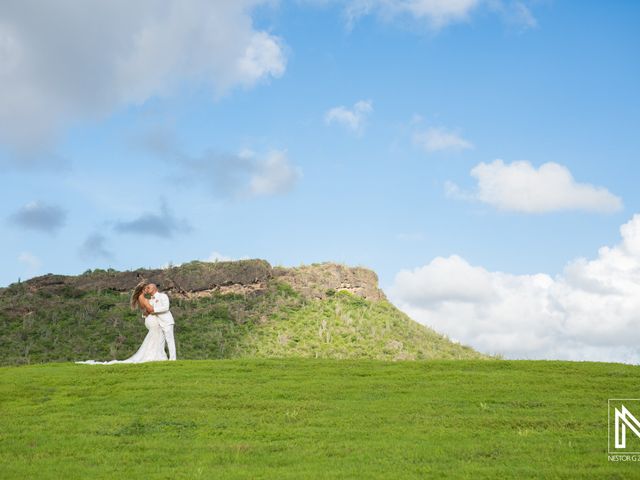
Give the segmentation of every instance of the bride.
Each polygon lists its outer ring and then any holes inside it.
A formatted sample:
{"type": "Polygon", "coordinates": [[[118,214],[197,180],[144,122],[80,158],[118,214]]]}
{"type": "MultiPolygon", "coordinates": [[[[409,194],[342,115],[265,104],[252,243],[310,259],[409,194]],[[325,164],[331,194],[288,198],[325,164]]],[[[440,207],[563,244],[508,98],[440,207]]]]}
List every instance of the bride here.
{"type": "Polygon", "coordinates": [[[145,325],[148,330],[146,337],[137,352],[127,359],[121,360],[114,360],[103,362],[92,360],[78,361],[74,363],[91,364],[139,363],[146,362],[168,360],[165,350],[165,337],[159,323],[157,315],[147,313],[154,310],[145,296],[145,289],[149,283],[144,280],[136,286],[131,296],[130,303],[132,309],[140,309],[145,317],[145,325]]]}

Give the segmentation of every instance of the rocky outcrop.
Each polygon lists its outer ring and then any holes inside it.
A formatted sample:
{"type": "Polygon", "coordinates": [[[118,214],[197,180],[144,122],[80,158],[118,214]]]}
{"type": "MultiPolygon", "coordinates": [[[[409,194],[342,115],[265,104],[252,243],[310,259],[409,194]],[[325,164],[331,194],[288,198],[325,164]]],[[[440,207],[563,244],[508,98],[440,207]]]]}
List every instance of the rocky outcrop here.
{"type": "Polygon", "coordinates": [[[22,283],[21,287],[33,291],[44,291],[53,294],[58,293],[73,296],[74,292],[80,293],[89,291],[112,290],[122,292],[131,291],[136,284],[143,279],[158,284],[162,290],[167,291],[174,295],[193,296],[207,295],[213,292],[247,294],[263,290],[274,280],[287,283],[295,290],[307,298],[324,298],[338,291],[346,291],[366,299],[375,301],[385,299],[384,293],[379,289],[377,275],[369,269],[330,263],[315,264],[293,268],[273,267],[265,260],[256,259],[225,262],[206,262],[196,261],[164,269],[143,269],[121,272],[113,270],[93,270],[77,276],[54,275],[50,274],[34,278],[22,283]]]}
{"type": "Polygon", "coordinates": [[[289,284],[297,291],[309,298],[324,298],[333,292],[346,291],[369,300],[385,300],[385,295],[378,287],[378,276],[371,270],[360,267],[349,267],[344,265],[332,263],[322,263],[292,268],[274,268],[274,275],[279,279],[289,284]]]}

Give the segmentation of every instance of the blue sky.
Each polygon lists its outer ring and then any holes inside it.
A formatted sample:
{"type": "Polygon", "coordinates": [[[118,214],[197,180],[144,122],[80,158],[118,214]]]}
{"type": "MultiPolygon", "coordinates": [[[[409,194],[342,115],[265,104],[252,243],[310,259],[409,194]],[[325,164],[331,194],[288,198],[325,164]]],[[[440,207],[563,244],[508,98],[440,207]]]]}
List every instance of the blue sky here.
{"type": "MultiPolygon", "coordinates": [[[[434,325],[433,314],[452,315],[401,291],[397,274],[431,266],[434,259],[462,258],[468,266],[521,278],[538,273],[567,280],[566,266],[577,258],[596,259],[600,248],[621,243],[620,227],[640,211],[637,185],[640,117],[639,3],[631,1],[602,2],[439,0],[243,2],[194,2],[164,2],[171,15],[147,1],[132,9],[117,1],[101,15],[62,1],[49,22],[40,23],[47,14],[18,3],[0,7],[0,59],[4,54],[4,92],[0,96],[0,133],[3,186],[0,216],[3,220],[1,285],[48,272],[78,274],[89,268],[135,269],[208,258],[261,258],[282,265],[329,261],[368,266],[379,273],[381,284],[415,318],[434,325]],[[145,30],[153,46],[136,44],[145,30]]],[[[543,348],[527,353],[496,342],[485,345],[470,330],[445,332],[457,339],[515,356],[563,356],[543,348]]],[[[584,338],[576,358],[617,358],[613,352],[588,354],[584,338]]]]}

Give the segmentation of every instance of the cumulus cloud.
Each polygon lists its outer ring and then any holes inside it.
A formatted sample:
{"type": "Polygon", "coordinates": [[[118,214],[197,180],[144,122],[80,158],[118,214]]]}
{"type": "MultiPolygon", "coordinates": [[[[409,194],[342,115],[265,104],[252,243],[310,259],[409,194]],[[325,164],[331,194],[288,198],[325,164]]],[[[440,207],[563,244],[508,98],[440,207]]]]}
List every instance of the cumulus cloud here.
{"type": "Polygon", "coordinates": [[[21,208],[15,213],[9,217],[9,221],[15,225],[25,229],[40,231],[48,233],[56,233],[64,224],[66,220],[67,212],[59,206],[49,205],[40,201],[34,201],[27,204],[21,208]]]}
{"type": "Polygon", "coordinates": [[[543,164],[537,169],[527,161],[517,161],[506,165],[501,159],[490,163],[480,163],[471,170],[471,174],[477,181],[477,190],[473,192],[464,192],[455,184],[449,181],[445,185],[446,194],[458,198],[468,198],[477,200],[502,210],[529,213],[541,213],[564,210],[578,210],[607,213],[619,211],[623,206],[622,200],[604,188],[576,182],[571,173],[565,166],[551,162],[543,164]]]}
{"type": "Polygon", "coordinates": [[[489,353],[500,353],[509,358],[532,358],[607,361],[640,363],[640,330],[638,326],[640,319],[640,215],[636,215],[620,228],[622,239],[618,245],[600,248],[597,257],[591,260],[580,258],[568,263],[561,274],[554,277],[546,274],[520,275],[492,271],[470,264],[459,256],[439,257],[419,268],[399,271],[389,294],[396,304],[414,318],[457,340],[489,353]]]}
{"type": "Polygon", "coordinates": [[[106,243],[107,240],[105,236],[99,233],[93,233],[87,237],[80,247],[79,252],[81,257],[88,260],[97,259],[109,260],[113,259],[113,253],[107,248],[106,243]]]}
{"type": "Polygon", "coordinates": [[[333,107],[325,113],[325,122],[327,125],[336,124],[340,125],[356,133],[362,133],[364,129],[366,120],[373,110],[372,100],[362,100],[355,103],[351,110],[344,106],[333,107]]]}
{"type": "Polygon", "coordinates": [[[256,29],[251,18],[252,11],[259,5],[272,3],[268,0],[241,0],[222,2],[203,0],[164,0],[112,1],[86,0],[80,6],[72,0],[39,3],[36,10],[31,2],[0,1],[0,131],[0,141],[20,150],[29,150],[51,141],[59,129],[72,121],[85,118],[98,119],[125,105],[142,103],[151,97],[168,95],[186,85],[209,88],[217,97],[236,85],[249,87],[266,78],[281,76],[286,68],[286,57],[281,39],[267,31],[256,29]]]}
{"type": "Polygon", "coordinates": [[[183,219],[179,219],[172,214],[167,207],[166,202],[162,201],[160,205],[159,212],[148,212],[143,214],[134,220],[117,222],[114,227],[117,232],[124,233],[154,236],[162,238],[172,238],[175,234],[188,233],[191,229],[190,225],[183,219]]]}
{"type": "Polygon", "coordinates": [[[414,143],[428,152],[449,151],[453,152],[466,150],[473,148],[473,144],[462,137],[459,133],[438,127],[431,127],[424,131],[415,133],[413,137],[414,143]]]}

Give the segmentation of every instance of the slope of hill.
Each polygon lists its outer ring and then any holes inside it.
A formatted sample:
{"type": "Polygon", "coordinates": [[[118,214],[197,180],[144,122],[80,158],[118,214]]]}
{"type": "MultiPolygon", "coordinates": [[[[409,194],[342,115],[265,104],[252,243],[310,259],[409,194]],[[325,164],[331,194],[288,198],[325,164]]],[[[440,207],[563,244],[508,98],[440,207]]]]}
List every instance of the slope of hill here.
{"type": "MultiPolygon", "coordinates": [[[[637,462],[610,462],[607,456],[607,398],[637,398],[638,366],[580,362],[518,361],[398,361],[310,359],[234,359],[230,360],[161,362],[135,365],[92,366],[69,364],[50,364],[0,368],[0,462],[3,479],[114,479],[118,478],[177,479],[422,479],[426,478],[487,479],[639,478],[637,462]]],[[[628,442],[639,440],[629,431],[628,442]]]]}
{"type": "Polygon", "coordinates": [[[78,276],[44,275],[0,290],[0,364],[18,364],[89,359],[105,360],[128,357],[137,349],[146,333],[142,318],[128,308],[128,293],[141,278],[149,279],[169,293],[176,322],[176,340],[179,359],[205,359],[251,357],[298,357],[402,359],[466,359],[487,357],[470,348],[452,342],[428,328],[412,320],[389,303],[378,286],[375,272],[362,268],[351,268],[334,264],[318,264],[294,268],[273,267],[262,259],[231,262],[195,262],[160,270],[140,270],[125,272],[94,270],[78,276]]]}

